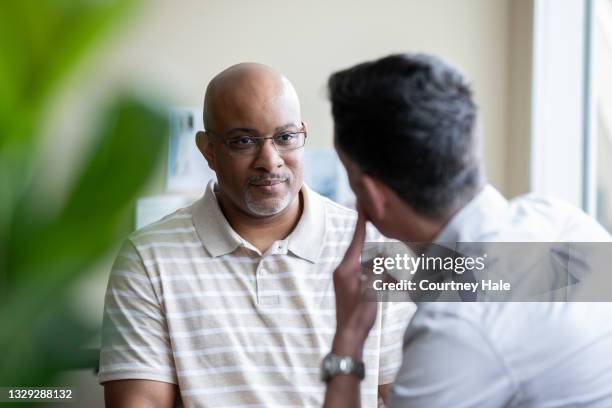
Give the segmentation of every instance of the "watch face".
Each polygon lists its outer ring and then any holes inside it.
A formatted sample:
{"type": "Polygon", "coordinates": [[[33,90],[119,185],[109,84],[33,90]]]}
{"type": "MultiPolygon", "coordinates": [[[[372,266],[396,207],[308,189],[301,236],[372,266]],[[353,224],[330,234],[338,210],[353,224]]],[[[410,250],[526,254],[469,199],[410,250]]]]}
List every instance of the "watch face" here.
{"type": "Polygon", "coordinates": [[[346,358],[343,358],[339,360],[338,369],[343,373],[350,373],[352,366],[352,361],[346,358]]]}

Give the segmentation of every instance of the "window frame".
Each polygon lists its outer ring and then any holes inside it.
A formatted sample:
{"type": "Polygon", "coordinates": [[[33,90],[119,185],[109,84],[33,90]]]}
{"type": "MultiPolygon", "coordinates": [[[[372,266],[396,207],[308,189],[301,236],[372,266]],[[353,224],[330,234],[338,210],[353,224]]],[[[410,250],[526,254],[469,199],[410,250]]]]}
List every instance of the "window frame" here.
{"type": "Polygon", "coordinates": [[[530,191],[558,197],[592,214],[596,215],[596,130],[592,107],[594,98],[592,85],[591,43],[593,0],[534,0],[532,88],[532,112],[530,162],[530,191]]]}

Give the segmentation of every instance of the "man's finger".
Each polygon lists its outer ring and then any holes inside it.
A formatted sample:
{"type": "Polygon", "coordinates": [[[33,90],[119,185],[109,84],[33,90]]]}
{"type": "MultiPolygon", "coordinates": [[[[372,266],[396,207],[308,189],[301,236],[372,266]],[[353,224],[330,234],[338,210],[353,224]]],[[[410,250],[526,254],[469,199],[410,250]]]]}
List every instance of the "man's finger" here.
{"type": "Polygon", "coordinates": [[[356,259],[358,260],[363,248],[366,235],[366,219],[365,215],[362,211],[358,211],[358,216],[353,237],[351,242],[345,254],[344,260],[352,260],[356,259]]]}

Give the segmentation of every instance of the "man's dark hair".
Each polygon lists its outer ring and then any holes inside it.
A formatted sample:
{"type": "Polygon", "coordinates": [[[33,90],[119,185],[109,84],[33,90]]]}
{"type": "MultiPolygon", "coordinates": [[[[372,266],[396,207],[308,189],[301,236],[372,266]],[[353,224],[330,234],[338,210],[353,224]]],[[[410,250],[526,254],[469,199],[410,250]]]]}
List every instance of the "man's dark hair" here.
{"type": "Polygon", "coordinates": [[[328,84],[335,127],[335,140],[338,147],[365,173],[377,178],[386,184],[419,213],[432,217],[443,216],[474,196],[482,183],[482,175],[475,131],[476,108],[470,88],[460,73],[438,58],[422,54],[393,55],[334,73],[330,78],[328,84]]]}

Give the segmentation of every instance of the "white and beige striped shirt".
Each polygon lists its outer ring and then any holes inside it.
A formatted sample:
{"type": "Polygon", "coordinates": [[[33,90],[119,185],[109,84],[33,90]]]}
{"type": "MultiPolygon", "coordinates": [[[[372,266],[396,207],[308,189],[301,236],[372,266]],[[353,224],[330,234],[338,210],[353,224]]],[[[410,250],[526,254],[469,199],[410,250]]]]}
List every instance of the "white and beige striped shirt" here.
{"type": "MultiPolygon", "coordinates": [[[[286,239],[278,241],[265,253],[261,253],[232,229],[219,208],[211,181],[200,201],[132,234],[125,243],[113,267],[106,294],[99,380],[103,382],[124,379],[148,379],[178,384],[184,407],[255,407],[322,406],[325,388],[319,379],[319,364],[330,348],[335,329],[335,305],[332,275],[351,240],[356,219],[355,213],[303,187],[304,210],[296,227],[286,239]]],[[[378,385],[391,383],[400,364],[402,335],[416,307],[408,303],[380,303],[377,320],[364,349],[366,376],[361,389],[363,407],[376,407],[378,402],[377,391],[378,385]]]]}

